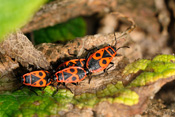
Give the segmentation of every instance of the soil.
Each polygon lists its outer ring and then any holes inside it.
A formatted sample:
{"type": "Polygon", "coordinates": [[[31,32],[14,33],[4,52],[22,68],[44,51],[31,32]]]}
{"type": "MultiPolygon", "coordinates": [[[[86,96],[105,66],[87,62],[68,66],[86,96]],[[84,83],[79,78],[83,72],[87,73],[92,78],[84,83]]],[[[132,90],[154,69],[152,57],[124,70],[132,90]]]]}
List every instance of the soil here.
{"type": "Polygon", "coordinates": [[[165,86],[164,85],[161,89],[155,96],[154,99],[150,100],[150,101],[147,108],[142,115],[137,115],[134,117],[174,117],[175,115],[175,88],[174,89],[175,82],[173,81],[169,83],[168,82],[165,86]]]}

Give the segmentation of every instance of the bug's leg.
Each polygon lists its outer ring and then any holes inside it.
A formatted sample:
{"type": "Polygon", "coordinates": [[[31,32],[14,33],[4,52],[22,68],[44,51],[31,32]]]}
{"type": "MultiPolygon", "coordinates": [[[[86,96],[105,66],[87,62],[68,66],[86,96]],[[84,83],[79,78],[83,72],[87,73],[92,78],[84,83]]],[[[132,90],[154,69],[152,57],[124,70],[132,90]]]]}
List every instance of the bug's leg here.
{"type": "Polygon", "coordinates": [[[23,89],[25,85],[23,85],[18,88],[12,91],[12,93],[18,90],[19,90],[23,89]]]}
{"type": "Polygon", "coordinates": [[[111,66],[105,70],[108,70],[114,66],[114,63],[112,62],[110,62],[111,66]]]}
{"type": "Polygon", "coordinates": [[[106,73],[106,69],[104,69],[103,72],[106,73]]]}
{"type": "Polygon", "coordinates": [[[43,86],[42,91],[44,91],[46,87],[44,87],[43,86]]]}
{"type": "Polygon", "coordinates": [[[77,83],[72,83],[72,84],[77,86],[78,85],[78,81],[77,83]]]}
{"type": "Polygon", "coordinates": [[[99,47],[97,46],[93,46],[93,48],[89,50],[85,48],[83,49],[89,52],[96,49],[99,50],[99,47]]]}
{"type": "Polygon", "coordinates": [[[70,53],[70,49],[68,49],[68,54],[74,56],[72,57],[77,57],[77,55],[75,54],[70,53]]]}
{"type": "Polygon", "coordinates": [[[57,95],[58,90],[58,86],[62,83],[58,83],[56,89],[56,90],[52,95],[53,97],[56,93],[57,95]]]}
{"type": "Polygon", "coordinates": [[[91,74],[88,75],[89,79],[89,82],[88,83],[90,84],[92,78],[91,74]]]}
{"type": "Polygon", "coordinates": [[[103,71],[105,74],[105,75],[109,75],[108,74],[106,67],[103,71]]]}
{"type": "Polygon", "coordinates": [[[44,89],[47,87],[40,88],[42,87],[38,87],[39,90],[44,91],[44,89]]]}
{"type": "Polygon", "coordinates": [[[85,48],[84,49],[84,50],[89,51],[91,51],[85,48]]]}
{"type": "Polygon", "coordinates": [[[99,49],[96,45],[93,49],[89,50],[85,48],[84,48],[87,52],[88,50],[88,53],[86,57],[84,58],[86,59],[90,56],[91,52],[96,49],[99,50],[99,49]]]}
{"type": "Polygon", "coordinates": [[[66,89],[70,90],[72,94],[73,94],[72,90],[65,85],[65,83],[63,83],[63,85],[66,89]]]}
{"type": "Polygon", "coordinates": [[[39,87],[37,88],[41,91],[43,91],[41,87],[39,87]]]}
{"type": "Polygon", "coordinates": [[[87,57],[86,55],[85,59],[88,59],[91,53],[92,52],[88,52],[87,57]]]}
{"type": "Polygon", "coordinates": [[[30,91],[34,93],[38,96],[40,96],[36,93],[37,92],[33,90],[32,87],[28,87],[30,91]]]}
{"type": "Polygon", "coordinates": [[[83,49],[86,50],[88,52],[85,58],[87,60],[89,57],[91,53],[91,51],[85,48],[83,49]]]}
{"type": "Polygon", "coordinates": [[[106,76],[107,74],[108,76],[108,72],[107,71],[114,66],[114,63],[112,62],[110,62],[111,66],[106,69],[106,68],[103,70],[106,76]]]}

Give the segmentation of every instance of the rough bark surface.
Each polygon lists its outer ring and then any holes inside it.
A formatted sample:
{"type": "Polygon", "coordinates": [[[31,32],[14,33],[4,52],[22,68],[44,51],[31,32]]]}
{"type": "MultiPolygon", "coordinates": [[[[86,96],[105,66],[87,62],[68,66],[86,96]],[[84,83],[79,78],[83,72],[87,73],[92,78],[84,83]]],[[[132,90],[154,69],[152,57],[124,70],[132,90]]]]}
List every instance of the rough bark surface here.
{"type": "Polygon", "coordinates": [[[33,44],[30,41],[21,31],[17,31],[15,32],[10,34],[5,37],[4,41],[0,43],[0,51],[3,55],[8,56],[14,59],[22,64],[23,66],[28,67],[29,65],[33,65],[38,68],[43,68],[47,69],[51,66],[50,65],[46,60],[43,54],[34,48],[33,44]]]}
{"type": "Polygon", "coordinates": [[[116,2],[115,0],[102,0],[98,1],[94,0],[65,0],[59,1],[61,0],[57,0],[47,4],[38,11],[33,18],[27,25],[22,28],[22,30],[24,33],[29,32],[42,28],[50,26],[52,26],[59,23],[64,22],[72,18],[83,15],[87,15],[85,16],[91,15],[98,12],[105,12],[110,11],[110,10],[115,8],[117,3],[116,2]]]}

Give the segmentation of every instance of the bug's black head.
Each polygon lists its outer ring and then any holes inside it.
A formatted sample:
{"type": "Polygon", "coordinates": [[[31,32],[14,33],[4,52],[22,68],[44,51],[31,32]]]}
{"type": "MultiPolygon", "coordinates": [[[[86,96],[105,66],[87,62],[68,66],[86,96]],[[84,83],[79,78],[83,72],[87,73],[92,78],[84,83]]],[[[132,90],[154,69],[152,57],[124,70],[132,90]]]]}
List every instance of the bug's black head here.
{"type": "Polygon", "coordinates": [[[23,83],[24,81],[24,79],[22,75],[19,80],[20,80],[20,83],[23,83]]]}
{"type": "Polygon", "coordinates": [[[117,50],[116,47],[112,46],[112,47],[116,53],[117,50]]]}

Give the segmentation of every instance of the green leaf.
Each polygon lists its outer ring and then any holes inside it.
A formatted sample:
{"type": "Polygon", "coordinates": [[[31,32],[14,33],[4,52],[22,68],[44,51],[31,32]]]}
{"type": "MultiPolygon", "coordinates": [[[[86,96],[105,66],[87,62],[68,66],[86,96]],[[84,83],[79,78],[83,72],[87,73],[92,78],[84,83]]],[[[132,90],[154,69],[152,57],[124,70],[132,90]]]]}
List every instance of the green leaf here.
{"type": "Polygon", "coordinates": [[[0,30],[0,36],[1,42],[3,37],[3,36],[10,32],[15,30],[15,29],[19,28],[25,24],[31,17],[40,7],[42,4],[46,2],[46,0],[0,0],[0,25],[1,23],[0,30]]]}
{"type": "Polygon", "coordinates": [[[82,19],[84,18],[78,17],[80,18],[76,18],[68,21],[68,22],[60,24],[58,24],[52,27],[49,27],[35,31],[34,30],[34,34],[35,44],[38,44],[46,42],[46,43],[48,42],[65,41],[71,40],[77,37],[81,37],[85,35],[86,31],[86,25],[84,20],[82,19]]]}

